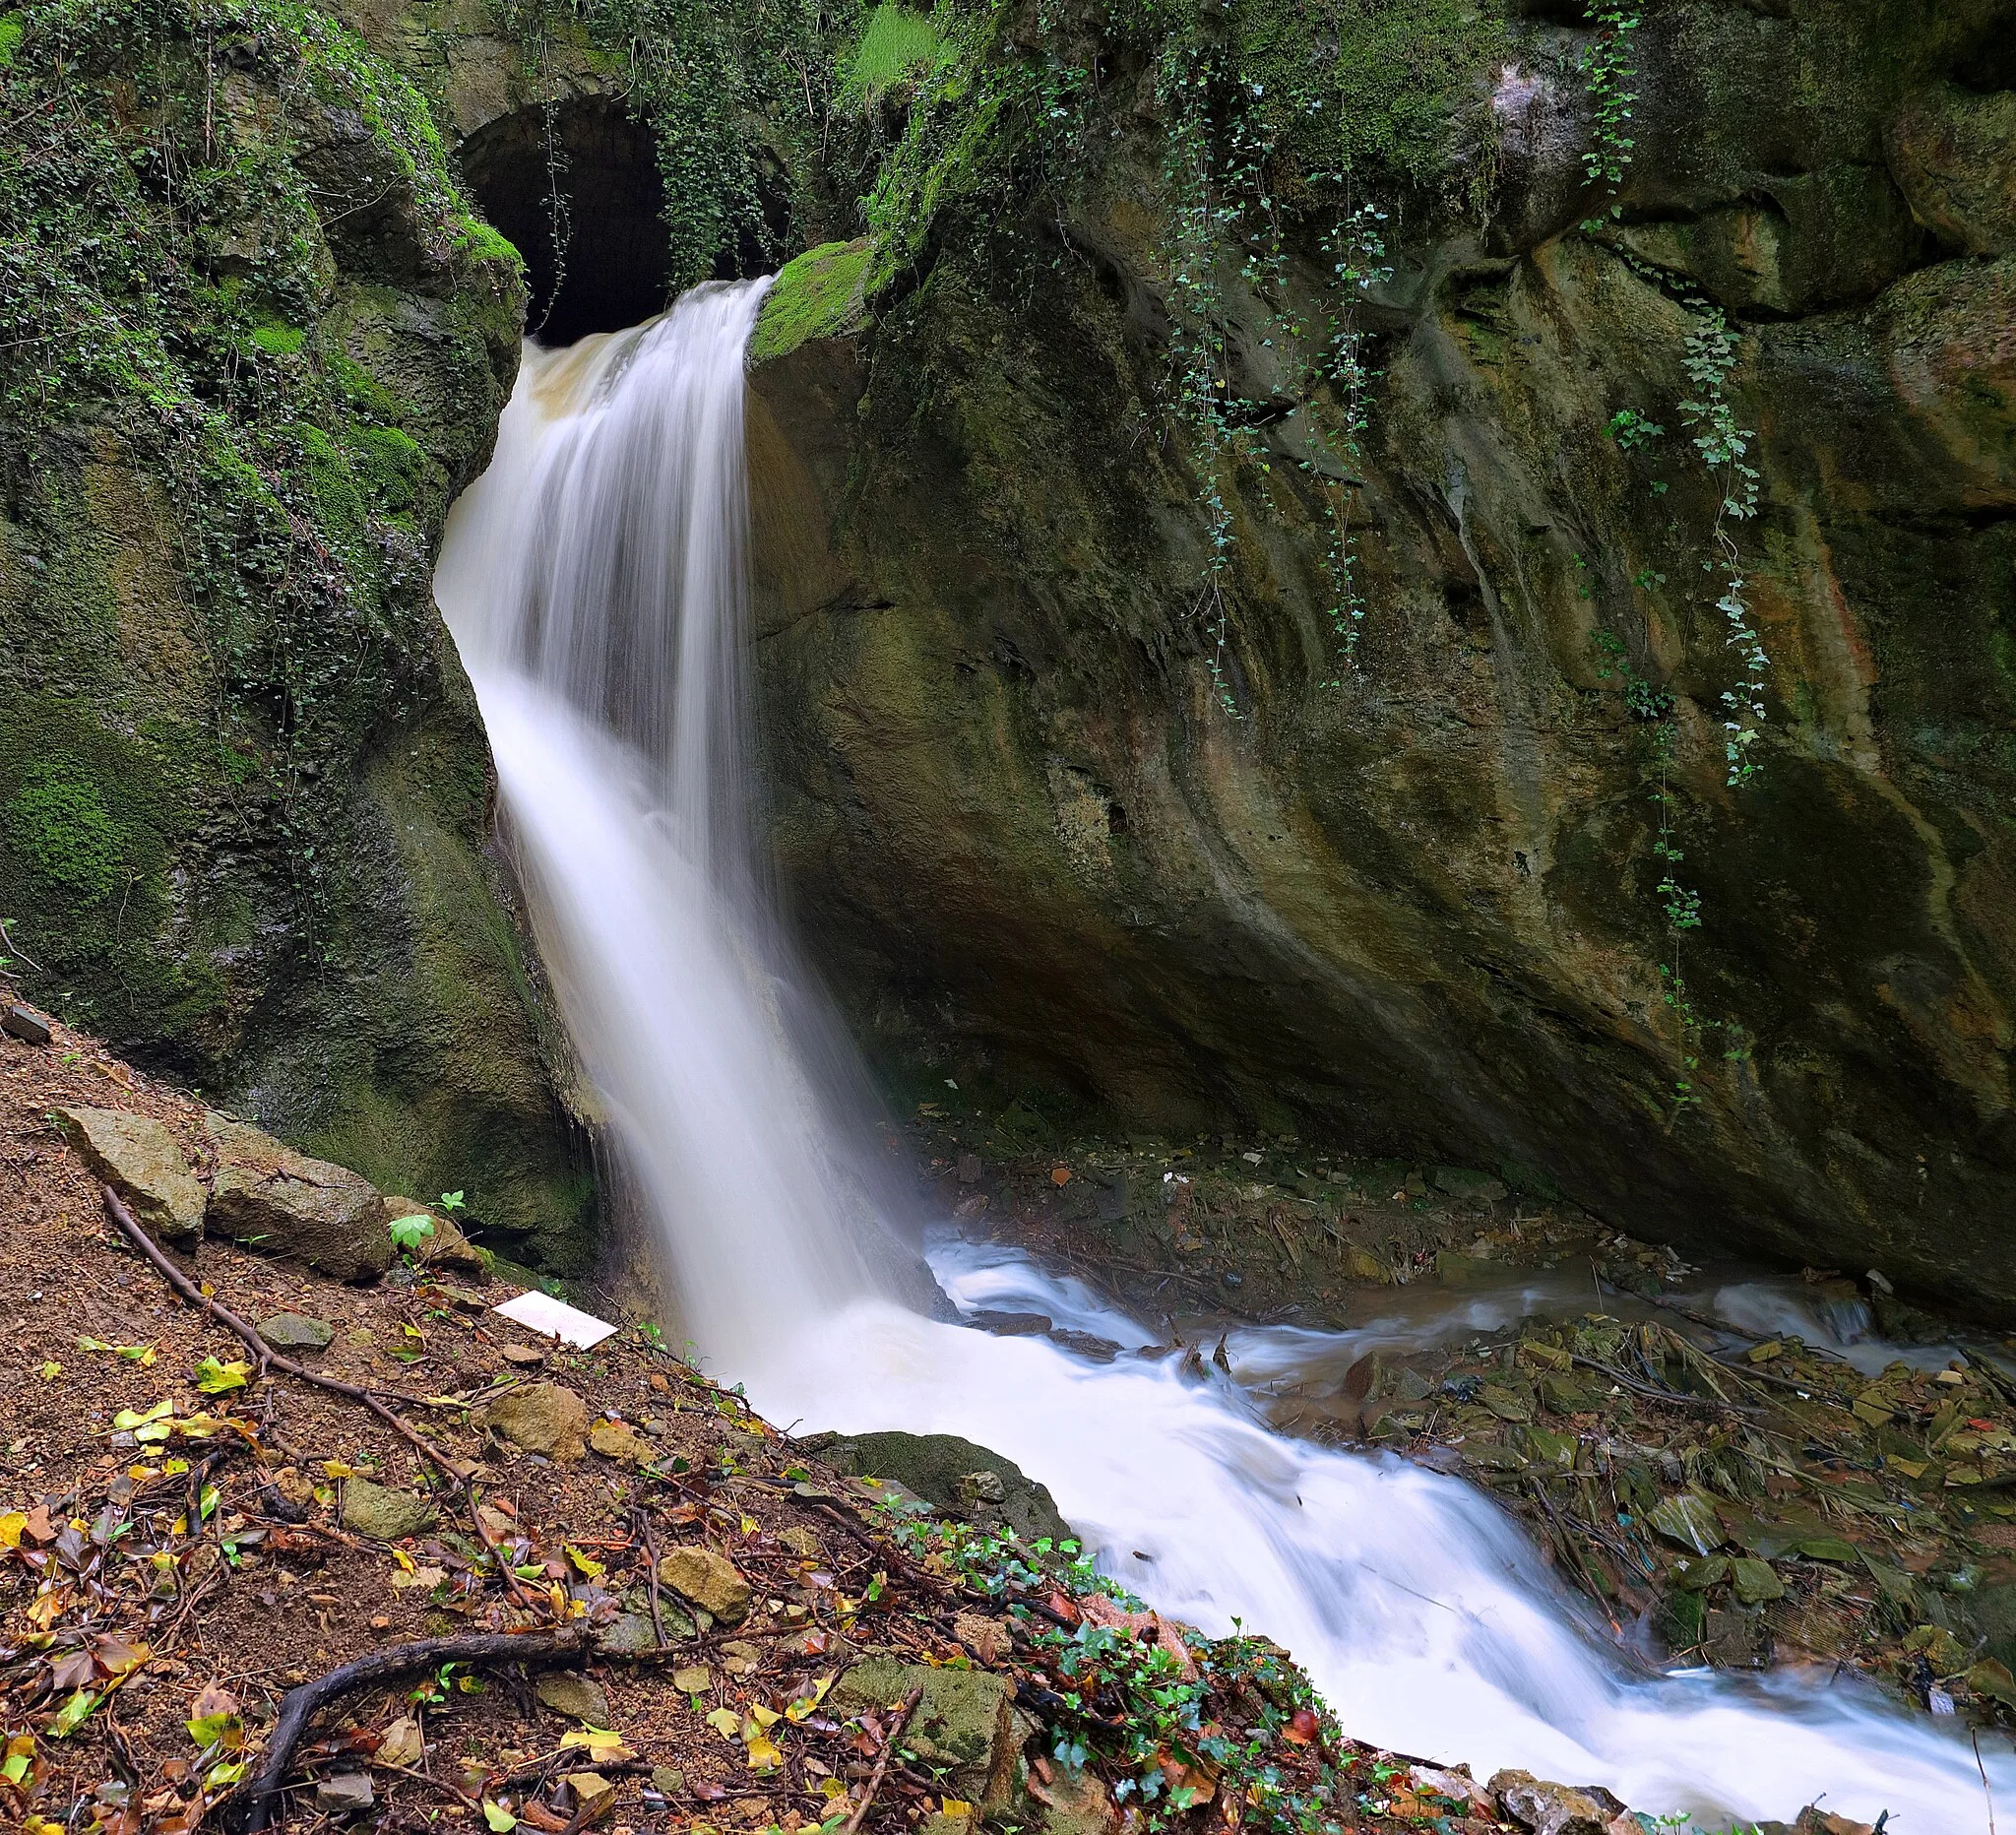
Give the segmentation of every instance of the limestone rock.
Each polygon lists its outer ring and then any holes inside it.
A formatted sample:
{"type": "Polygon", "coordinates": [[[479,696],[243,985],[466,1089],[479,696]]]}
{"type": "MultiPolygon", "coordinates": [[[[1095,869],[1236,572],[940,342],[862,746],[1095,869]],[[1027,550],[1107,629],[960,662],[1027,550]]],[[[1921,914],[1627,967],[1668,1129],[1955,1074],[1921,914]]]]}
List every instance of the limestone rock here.
{"type": "Polygon", "coordinates": [[[589,1432],[589,1445],[598,1454],[622,1463],[638,1465],[649,1463],[656,1453],[650,1442],[625,1424],[613,1421],[597,1421],[589,1432]]]}
{"type": "Polygon", "coordinates": [[[634,1655],[659,1648],[659,1642],[654,1624],[649,1616],[641,1613],[625,1612],[617,1614],[598,1630],[596,1640],[598,1649],[609,1655],[634,1655]]]}
{"type": "Polygon", "coordinates": [[[7,1003],[0,1007],[0,1032],[32,1045],[45,1046],[51,1043],[52,1034],[49,1022],[34,1010],[17,1003],[7,1003]]]}
{"type": "Polygon", "coordinates": [[[1040,1825],[1043,1835],[1104,1835],[1117,1821],[1116,1808],[1107,1786],[1093,1772],[1084,1768],[1059,1766],[1046,1792],[1048,1799],[1040,1825]]]}
{"type": "Polygon", "coordinates": [[[218,1164],[213,1179],[209,1219],[213,1229],[245,1242],[289,1257],[345,1280],[365,1280],[382,1273],[392,1260],[393,1250],[380,1194],[367,1180],[346,1169],[301,1155],[257,1128],[213,1112],[206,1118],[218,1164]]]}
{"type": "Polygon", "coordinates": [[[481,1250],[472,1243],[454,1220],[433,1208],[402,1196],[386,1195],[382,1200],[388,1232],[393,1222],[410,1216],[425,1216],[433,1226],[433,1232],[414,1252],[414,1259],[425,1266],[453,1266],[481,1272],[487,1266],[481,1250]]]}
{"type": "Polygon", "coordinates": [[[119,1192],[141,1224],[151,1232],[172,1239],[188,1239],[201,1234],[207,1204],[204,1188],[190,1171],[187,1155],[161,1121],[123,1110],[72,1106],[54,1111],[56,1122],[94,1175],[119,1192]]]}
{"type": "Polygon", "coordinates": [[[923,1689],[919,1704],[907,1729],[906,1741],[930,1763],[951,1766],[950,1795],[976,1804],[984,1817],[1006,1808],[1016,1782],[1016,1759],[1034,1725],[1014,1707],[1012,1683],[992,1672],[904,1664],[891,1657],[874,1656],[852,1667],[835,1687],[830,1698],[839,1713],[895,1707],[915,1687],[923,1689]]]}
{"type": "Polygon", "coordinates": [[[1025,1475],[1013,1461],[962,1437],[945,1434],[920,1435],[890,1431],[848,1436],[809,1446],[842,1473],[892,1481],[941,1510],[990,1528],[1004,1528],[1027,1541],[1045,1537],[1061,1540],[1072,1534],[1045,1487],[1025,1475]]]}
{"type": "Polygon", "coordinates": [[[590,1414],[581,1397],[562,1385],[541,1382],[511,1390],[487,1407],[481,1423],[488,1430],[525,1451],[546,1456],[561,1464],[570,1464],[584,1456],[590,1414]]]}
{"type": "Polygon", "coordinates": [[[663,1556],[659,1565],[659,1580],[722,1621],[732,1625],[746,1616],[752,1594],[750,1584],[730,1560],[709,1550],[688,1547],[675,1550],[663,1556]]]}
{"type": "Polygon", "coordinates": [[[327,1321],[293,1312],[279,1312],[259,1322],[257,1328],[260,1338],[272,1349],[285,1353],[300,1351],[318,1351],[327,1347],[334,1337],[334,1328],[327,1321]]]}
{"type": "Polygon", "coordinates": [[[407,1491],[391,1488],[361,1478],[351,1478],[345,1483],[341,1519],[345,1528],[367,1538],[393,1543],[420,1533],[434,1521],[434,1507],[424,1499],[407,1491]]]}
{"type": "Polygon", "coordinates": [[[1506,1769],[1493,1775],[1487,1787],[1498,1800],[1503,1813],[1530,1835],[1604,1835],[1614,1811],[1584,1791],[1535,1778],[1530,1772],[1506,1769]]]}
{"type": "Polygon", "coordinates": [[[375,1797],[372,1782],[368,1774],[361,1772],[340,1772],[324,1777],[317,1782],[313,1801],[316,1812],[321,1815],[340,1816],[361,1814],[375,1808],[375,1797]]]}
{"type": "Polygon", "coordinates": [[[611,1723],[611,1708],[605,1691],[589,1677],[570,1672],[555,1672],[540,1676],[536,1686],[536,1694],[540,1703],[555,1712],[598,1728],[608,1728],[611,1723]]]}
{"type": "Polygon", "coordinates": [[[2005,88],[1984,94],[1941,83],[1912,96],[1891,123],[1886,137],[1894,175],[1919,221],[1977,256],[2016,252],[2016,162],[2009,151],[2016,143],[2016,92],[2005,88]]]}

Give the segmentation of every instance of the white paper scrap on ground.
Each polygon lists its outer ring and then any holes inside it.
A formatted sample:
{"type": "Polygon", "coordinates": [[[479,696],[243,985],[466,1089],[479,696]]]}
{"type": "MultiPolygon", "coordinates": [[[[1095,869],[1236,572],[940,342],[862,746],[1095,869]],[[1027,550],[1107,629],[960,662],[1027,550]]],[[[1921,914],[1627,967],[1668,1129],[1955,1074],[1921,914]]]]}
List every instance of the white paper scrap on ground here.
{"type": "Polygon", "coordinates": [[[495,1312],[540,1334],[551,1336],[579,1349],[588,1350],[614,1333],[619,1328],[535,1289],[492,1308],[495,1312]]]}

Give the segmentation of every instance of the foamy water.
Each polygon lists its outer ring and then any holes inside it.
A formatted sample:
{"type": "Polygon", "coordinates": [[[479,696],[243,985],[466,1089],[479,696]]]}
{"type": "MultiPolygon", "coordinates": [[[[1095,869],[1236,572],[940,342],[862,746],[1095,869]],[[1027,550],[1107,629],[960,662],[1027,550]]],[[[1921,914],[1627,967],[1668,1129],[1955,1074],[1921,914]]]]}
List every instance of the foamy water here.
{"type": "MultiPolygon", "coordinates": [[[[1330,1450],[1272,1432],[1239,1381],[1184,1374],[1174,1359],[1090,1362],[1041,1338],[995,1338],[901,1304],[903,1273],[845,1127],[844,1059],[772,923],[752,818],[745,728],[746,488],[742,461],[742,357],[761,285],[698,288],[663,322],[554,354],[530,348],[491,467],[456,506],[435,584],[487,720],[511,832],[573,1038],[607,1107],[613,1149],[662,1243],[684,1333],[772,1419],[816,1427],[958,1432],[998,1450],[1043,1481],[1105,1568],[1166,1612],[1220,1633],[1240,1620],[1290,1646],[1355,1734],[1419,1756],[1605,1785],[1645,1810],[1782,1818],[1824,1792],[1828,1807],[1910,1834],[1987,1828],[1973,1753],[1954,1731],[1906,1714],[1852,1677],[1635,1675],[1558,1589],[1518,1526],[1479,1490],[1389,1457],[1330,1450]]],[[[943,1236],[930,1249],[939,1284],[963,1311],[1013,1303],[1132,1349],[1155,1337],[1093,1291],[1004,1249],[943,1236]]],[[[1250,1381],[1325,1355],[1324,1334],[1255,1330],[1231,1337],[1234,1372],[1250,1381]]],[[[1987,1755],[1997,1794],[2016,1806],[2016,1758],[1987,1755]]]]}

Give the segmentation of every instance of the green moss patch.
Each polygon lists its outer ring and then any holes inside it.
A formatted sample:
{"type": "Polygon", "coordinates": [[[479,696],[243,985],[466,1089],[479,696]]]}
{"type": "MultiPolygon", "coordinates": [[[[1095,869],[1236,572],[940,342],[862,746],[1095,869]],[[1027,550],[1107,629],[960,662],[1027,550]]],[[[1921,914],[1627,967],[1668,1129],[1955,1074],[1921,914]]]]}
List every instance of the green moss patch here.
{"type": "Polygon", "coordinates": [[[843,66],[840,99],[848,108],[863,109],[874,105],[887,93],[930,74],[952,59],[955,48],[930,18],[901,5],[885,3],[874,8],[859,41],[843,66]]]}
{"type": "Polygon", "coordinates": [[[807,342],[851,334],[866,324],[865,288],[877,247],[871,237],[825,244],[799,255],[783,269],[764,300],[750,348],[750,361],[761,362],[783,356],[807,342]]]}

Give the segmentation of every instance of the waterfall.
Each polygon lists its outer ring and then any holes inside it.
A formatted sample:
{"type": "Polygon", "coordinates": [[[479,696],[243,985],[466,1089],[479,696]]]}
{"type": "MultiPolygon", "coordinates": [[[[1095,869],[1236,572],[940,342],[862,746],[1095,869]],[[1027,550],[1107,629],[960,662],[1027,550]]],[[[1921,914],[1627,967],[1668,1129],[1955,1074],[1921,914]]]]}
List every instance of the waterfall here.
{"type": "MultiPolygon", "coordinates": [[[[1900,1833],[1986,1828],[1983,1784],[1958,1730],[1905,1716],[1853,1675],[1635,1675],[1590,1630],[1516,1525],[1479,1490],[1388,1456],[1339,1452],[1273,1433],[1234,1382],[1150,1358],[1092,1363],[1043,1339],[998,1339],[904,1305],[900,1268],[836,1110],[819,1007],[803,995],[769,911],[748,785],[742,353],[763,293],[761,284],[697,288],[661,321],[555,352],[529,347],[492,465],[453,512],[435,587],[479,697],[542,950],[626,1175],[658,1235],[686,1335],[771,1417],[817,1426],[961,1432],[1043,1478],[1103,1566],[1166,1613],[1222,1634],[1238,1618],[1290,1646],[1354,1734],[1417,1755],[1606,1786],[1644,1811],[1780,1817],[1824,1793],[1828,1808],[1871,1822],[1887,1806],[1900,1833]]],[[[1131,1348],[1153,1337],[1099,1296],[1007,1250],[938,1236],[930,1256],[953,1307],[1036,1309],[1131,1348]]],[[[1991,1752],[1986,1769],[2006,1804],[2016,1804],[2016,1762],[1991,1752]]],[[[1261,1333],[1234,1342],[1234,1371],[1279,1353],[1261,1333]]]]}

